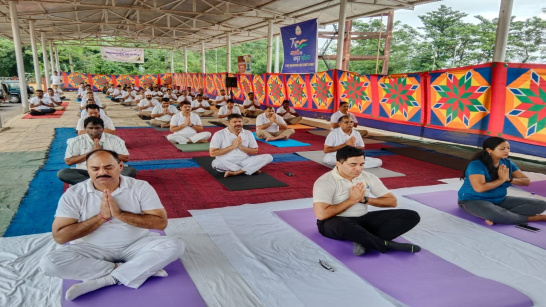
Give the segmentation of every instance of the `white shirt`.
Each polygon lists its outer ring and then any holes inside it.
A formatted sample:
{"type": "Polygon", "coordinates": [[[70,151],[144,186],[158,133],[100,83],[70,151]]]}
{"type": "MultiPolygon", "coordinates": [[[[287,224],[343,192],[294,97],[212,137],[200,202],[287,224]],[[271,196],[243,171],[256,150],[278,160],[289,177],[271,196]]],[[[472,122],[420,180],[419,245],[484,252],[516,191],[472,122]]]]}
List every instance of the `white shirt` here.
{"type": "Polygon", "coordinates": [[[110,88],[108,89],[107,90],[107,94],[110,96],[112,96],[115,90],[114,88],[110,88]]]}
{"type": "MultiPolygon", "coordinates": [[[[182,111],[180,111],[174,115],[171,120],[170,123],[171,126],[179,126],[185,123],[187,117],[183,115],[182,111]]],[[[187,126],[182,129],[178,131],[174,132],[174,134],[191,135],[193,135],[197,133],[197,132],[193,127],[187,126]]],[[[200,126],[202,125],[200,117],[196,114],[192,112],[190,112],[190,125],[196,125],[200,126]]]]}
{"type": "Polygon", "coordinates": [[[45,93],[43,97],[46,98],[50,99],[53,103],[60,105],[62,102],[61,98],[55,93],[54,93],[52,98],[49,94],[50,93],[45,93]]]}
{"type": "MultiPolygon", "coordinates": [[[[261,125],[267,124],[272,121],[267,117],[266,113],[261,113],[256,119],[256,126],[258,127],[261,125]]],[[[265,129],[265,131],[272,132],[278,132],[279,130],[279,125],[276,123],[274,123],[265,129]]],[[[286,125],[286,123],[282,117],[276,114],[275,113],[276,119],[280,124],[286,125]]]]}
{"type": "Polygon", "coordinates": [[[61,83],[62,77],[59,75],[52,75],[51,77],[51,81],[53,85],[60,85],[61,83]]]}
{"type": "MultiPolygon", "coordinates": [[[[87,118],[88,116],[87,110],[85,109],[81,111],[80,118],[87,118]]],[[[99,115],[101,118],[106,115],[105,111],[102,109],[99,110],[99,115]]]]}
{"type": "MultiPolygon", "coordinates": [[[[229,110],[227,105],[224,105],[219,109],[218,113],[219,117],[221,115],[225,115],[229,114],[229,110]]],[[[232,111],[232,114],[238,114],[242,115],[239,107],[238,104],[234,104],[232,111]]]]}
{"type": "Polygon", "coordinates": [[[126,102],[132,102],[136,96],[137,92],[134,90],[130,90],[132,91],[125,91],[123,98],[124,97],[125,97],[124,100],[126,102]]]}
{"type": "MultiPolygon", "coordinates": [[[[163,106],[161,104],[154,106],[154,107],[151,114],[153,115],[156,114],[162,114],[164,111],[163,106]]],[[[154,119],[155,119],[166,122],[171,120],[173,116],[168,114],[166,114],[159,117],[155,117],[154,119]]],[[[180,112],[174,106],[170,105],[168,107],[168,112],[171,113],[175,114],[178,112],[180,112]]]]}
{"type": "MultiPolygon", "coordinates": [[[[328,172],[317,179],[313,187],[313,202],[320,202],[332,205],[338,205],[349,198],[350,190],[352,186],[359,182],[363,182],[365,187],[365,197],[369,197],[370,192],[377,197],[383,196],[390,192],[384,185],[378,177],[373,174],[364,171],[357,177],[350,181],[342,177],[338,172],[337,167],[336,166],[333,170],[328,172]]],[[[368,210],[367,205],[362,203],[357,203],[336,216],[351,217],[357,217],[366,214],[368,210]]]]}
{"type": "Polygon", "coordinates": [[[42,97],[41,99],[36,96],[32,98],[29,103],[31,108],[37,109],[40,110],[48,109],[52,108],[49,106],[45,106],[48,105],[49,105],[53,102],[47,97],[42,97]],[[40,101],[45,104],[47,104],[46,105],[44,105],[40,103],[40,101]]]}
{"type": "MultiPolygon", "coordinates": [[[[93,141],[87,133],[67,140],[67,148],[65,154],[65,159],[72,157],[81,155],[89,153],[92,149],[94,145],[93,141]]],[[[117,136],[106,133],[103,133],[100,139],[100,144],[103,149],[111,150],[119,154],[124,155],[129,155],[128,151],[123,140],[117,136]]],[[[75,168],[82,169],[86,169],[86,160],[77,164],[75,168]]]]}
{"type": "Polygon", "coordinates": [[[123,91],[117,88],[115,89],[114,90],[114,91],[111,96],[116,97],[120,96],[122,92],[123,91]]]}
{"type": "MultiPolygon", "coordinates": [[[[84,109],[87,104],[88,99],[85,95],[85,97],[83,97],[81,102],[80,105],[84,109]]],[[[99,97],[98,96],[94,96],[94,101],[97,106],[102,107],[102,104],[99,97]]]]}
{"type": "Polygon", "coordinates": [[[228,99],[231,97],[227,95],[221,96],[223,95],[220,95],[215,98],[215,101],[217,101],[217,105],[222,106],[228,105],[227,104],[227,99],[228,99]]]}
{"type": "Polygon", "coordinates": [[[259,109],[259,103],[255,98],[254,102],[253,102],[248,99],[246,99],[243,104],[243,106],[249,106],[250,104],[250,107],[245,110],[255,111],[258,107],[259,109]],[[256,104],[257,102],[257,106],[256,104]]]}
{"type": "Polygon", "coordinates": [[[210,105],[206,100],[202,100],[201,103],[197,100],[193,100],[191,104],[191,108],[193,108],[197,107],[201,104],[203,106],[197,109],[192,111],[195,112],[202,113],[208,111],[202,107],[210,107],[210,105]]]}
{"type": "MultiPolygon", "coordinates": [[[[99,214],[103,196],[102,192],[95,189],[91,179],[89,179],[71,187],[64,193],[59,201],[55,216],[76,219],[80,222],[85,221],[99,214]]],[[[156,192],[150,184],[145,181],[124,176],[120,176],[120,186],[112,192],[112,196],[118,204],[121,210],[137,214],[141,214],[144,211],[159,209],[164,209],[156,192]]],[[[91,233],[77,240],[71,242],[71,244],[86,243],[92,244],[104,248],[113,248],[126,246],[139,239],[149,234],[149,230],[130,225],[115,218],[111,218],[110,223],[105,223],[91,233]]]]}
{"type": "Polygon", "coordinates": [[[128,92],[124,90],[121,90],[117,96],[115,96],[115,99],[120,99],[124,97],[125,97],[125,94],[126,96],[128,92]]]}
{"type": "MultiPolygon", "coordinates": [[[[142,111],[153,111],[153,108],[158,105],[160,105],[160,104],[157,100],[152,98],[151,101],[153,105],[154,106],[148,107],[145,109],[139,110],[142,111]]],[[[149,105],[149,101],[146,99],[142,99],[138,104],[139,107],[144,107],[149,105]]]]}
{"type": "MultiPolygon", "coordinates": [[[[100,115],[100,118],[103,120],[104,124],[104,128],[107,129],[111,130],[115,130],[115,127],[112,120],[108,116],[104,115],[100,115]]],[[[81,117],[78,121],[76,128],[77,131],[81,131],[85,130],[84,123],[85,119],[89,117],[87,116],[85,117],[81,117]]]]}
{"type": "MultiPolygon", "coordinates": [[[[233,142],[238,136],[229,131],[229,128],[224,128],[214,134],[211,140],[210,144],[210,148],[215,148],[222,149],[231,146],[233,142]]],[[[249,157],[249,155],[243,151],[238,148],[236,148],[225,154],[215,157],[215,159],[219,159],[236,161],[240,161],[249,157]]],[[[241,137],[241,146],[249,148],[258,148],[258,145],[255,139],[253,134],[249,131],[243,129],[239,134],[241,137]]]]}
{"type": "MultiPolygon", "coordinates": [[[[358,147],[364,147],[365,145],[362,138],[361,134],[354,129],[353,128],[350,135],[347,134],[339,127],[332,130],[327,136],[325,141],[325,145],[334,147],[345,143],[351,137],[355,137],[356,143],[354,144],[358,147]]],[[[330,152],[325,155],[329,156],[335,156],[338,151],[333,151],[335,152],[330,152]]]]}
{"type": "Polygon", "coordinates": [[[178,97],[177,102],[182,102],[186,100],[187,101],[191,103],[192,101],[191,95],[190,97],[189,95],[185,96],[182,95],[178,97]]]}
{"type": "Polygon", "coordinates": [[[294,117],[291,113],[295,113],[295,111],[291,106],[287,112],[282,106],[277,109],[276,114],[280,114],[285,113],[282,117],[284,119],[290,119],[294,117]]]}
{"type": "Polygon", "coordinates": [[[165,98],[169,98],[170,101],[176,101],[177,99],[177,95],[175,95],[174,93],[169,96],[169,94],[166,94],[162,97],[165,98]]]}
{"type": "Polygon", "coordinates": [[[346,113],[348,114],[344,114],[340,111],[338,111],[333,114],[332,115],[330,121],[332,123],[338,123],[340,117],[344,116],[345,115],[349,115],[353,123],[358,123],[357,119],[356,119],[355,115],[349,112],[346,113]]]}

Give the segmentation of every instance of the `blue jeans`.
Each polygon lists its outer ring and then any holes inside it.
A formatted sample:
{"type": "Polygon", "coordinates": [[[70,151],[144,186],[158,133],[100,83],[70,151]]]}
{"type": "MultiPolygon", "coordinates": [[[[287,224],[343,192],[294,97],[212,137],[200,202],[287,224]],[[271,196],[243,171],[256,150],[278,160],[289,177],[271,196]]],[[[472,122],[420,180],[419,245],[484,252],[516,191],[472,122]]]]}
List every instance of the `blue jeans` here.
{"type": "Polygon", "coordinates": [[[540,214],[546,210],[546,201],[538,199],[530,198],[507,196],[502,202],[497,204],[484,200],[475,200],[459,201],[459,207],[461,208],[471,215],[500,224],[517,224],[526,223],[528,220],[528,216],[540,214]]]}

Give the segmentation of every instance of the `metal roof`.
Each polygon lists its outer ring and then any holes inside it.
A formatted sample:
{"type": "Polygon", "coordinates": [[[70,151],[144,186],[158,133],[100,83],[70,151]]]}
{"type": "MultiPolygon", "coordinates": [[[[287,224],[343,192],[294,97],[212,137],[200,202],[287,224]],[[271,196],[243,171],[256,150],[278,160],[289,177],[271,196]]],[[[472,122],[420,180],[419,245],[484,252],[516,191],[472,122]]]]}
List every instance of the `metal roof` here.
{"type": "MultiPolygon", "coordinates": [[[[318,18],[320,25],[336,23],[339,17],[339,0],[328,1],[314,0],[125,0],[44,0],[36,1],[18,0],[17,5],[22,44],[30,44],[28,20],[35,20],[36,32],[46,32],[46,38],[60,45],[76,44],[84,46],[133,46],[137,44],[144,48],[153,48],[176,49],[184,46],[196,50],[200,49],[201,40],[205,42],[207,50],[225,46],[227,33],[231,33],[231,43],[234,44],[266,38],[268,30],[268,20],[274,20],[273,34],[279,34],[279,27],[311,19],[318,18]]],[[[372,16],[398,9],[411,9],[416,5],[428,3],[436,0],[349,0],[347,4],[347,19],[372,16]]],[[[12,39],[12,31],[9,17],[8,0],[0,0],[0,35],[12,39]]]]}

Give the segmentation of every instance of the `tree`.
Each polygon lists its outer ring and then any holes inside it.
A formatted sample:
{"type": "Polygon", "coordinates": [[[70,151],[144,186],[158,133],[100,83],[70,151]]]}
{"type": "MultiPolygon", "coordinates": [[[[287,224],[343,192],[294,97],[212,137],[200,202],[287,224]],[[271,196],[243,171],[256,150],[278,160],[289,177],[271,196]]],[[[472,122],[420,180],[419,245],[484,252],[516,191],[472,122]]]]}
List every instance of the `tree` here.
{"type": "Polygon", "coordinates": [[[523,21],[512,21],[511,23],[508,42],[507,53],[507,61],[524,63],[533,62],[540,60],[545,60],[546,46],[546,21],[538,17],[533,17],[523,21]]]}

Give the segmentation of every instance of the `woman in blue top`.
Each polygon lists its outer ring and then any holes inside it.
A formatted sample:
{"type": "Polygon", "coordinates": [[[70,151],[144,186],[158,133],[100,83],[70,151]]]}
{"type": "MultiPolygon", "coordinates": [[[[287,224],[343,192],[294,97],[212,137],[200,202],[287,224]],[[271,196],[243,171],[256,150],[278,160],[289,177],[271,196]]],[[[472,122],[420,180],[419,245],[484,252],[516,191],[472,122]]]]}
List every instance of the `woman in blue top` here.
{"type": "Polygon", "coordinates": [[[472,215],[482,218],[490,225],[495,223],[504,224],[519,224],[531,221],[546,221],[546,215],[541,215],[546,209],[546,201],[530,198],[507,196],[507,188],[511,185],[529,186],[530,181],[516,165],[508,159],[510,148],[509,144],[505,139],[498,137],[490,137],[483,142],[483,150],[473,156],[465,169],[461,178],[464,182],[458,193],[458,203],[461,208],[472,215]]]}

